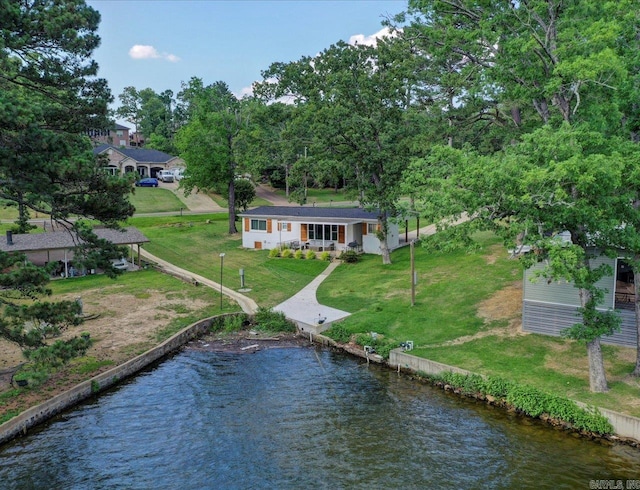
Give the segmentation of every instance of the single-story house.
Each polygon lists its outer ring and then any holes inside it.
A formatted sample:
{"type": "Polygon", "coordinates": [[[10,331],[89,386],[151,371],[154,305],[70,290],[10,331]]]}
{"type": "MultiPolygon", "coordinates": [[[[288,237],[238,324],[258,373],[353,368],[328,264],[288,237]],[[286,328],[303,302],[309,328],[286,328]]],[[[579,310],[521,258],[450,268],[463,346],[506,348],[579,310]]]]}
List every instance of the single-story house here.
{"type": "MultiPolygon", "coordinates": [[[[577,310],[580,306],[579,292],[570,281],[550,281],[542,277],[535,279],[535,272],[544,268],[541,263],[524,272],[522,327],[524,331],[555,336],[560,336],[563,330],[581,321],[581,316],[577,310]]],[[[594,268],[604,263],[608,264],[613,271],[613,275],[602,278],[597,285],[608,292],[598,308],[603,310],[616,309],[622,318],[621,329],[613,335],[601,338],[604,343],[633,347],[637,346],[637,333],[634,307],[635,299],[633,270],[622,258],[609,258],[605,256],[599,256],[591,261],[594,268]]]]}
{"type": "MultiPolygon", "coordinates": [[[[309,207],[285,206],[262,206],[239,214],[242,219],[242,246],[251,249],[270,249],[283,247],[296,248],[307,248],[319,251],[341,251],[351,249],[373,254],[381,254],[380,243],[376,232],[379,228],[378,213],[357,208],[309,207]]],[[[398,225],[390,222],[387,243],[390,250],[398,248],[400,244],[398,225]]]]}
{"type": "MultiPolygon", "coordinates": [[[[53,261],[59,262],[62,269],[60,273],[65,277],[69,276],[69,265],[73,258],[73,249],[77,243],[77,236],[68,230],[29,234],[17,234],[7,231],[6,240],[0,240],[0,250],[7,252],[18,252],[25,253],[28,260],[37,265],[45,265],[53,261]]],[[[121,230],[106,228],[94,228],[94,232],[99,238],[104,239],[116,245],[129,246],[136,245],[138,254],[138,266],[140,266],[140,248],[142,244],[150,241],[136,227],[128,227],[121,230]]]]}
{"type": "Polygon", "coordinates": [[[163,170],[169,170],[185,166],[184,162],[181,158],[173,156],[158,150],[141,148],[120,148],[106,144],[102,144],[93,149],[94,155],[106,154],[108,158],[108,164],[104,169],[114,175],[121,175],[131,172],[136,172],[141,177],[156,177],[163,170]]]}

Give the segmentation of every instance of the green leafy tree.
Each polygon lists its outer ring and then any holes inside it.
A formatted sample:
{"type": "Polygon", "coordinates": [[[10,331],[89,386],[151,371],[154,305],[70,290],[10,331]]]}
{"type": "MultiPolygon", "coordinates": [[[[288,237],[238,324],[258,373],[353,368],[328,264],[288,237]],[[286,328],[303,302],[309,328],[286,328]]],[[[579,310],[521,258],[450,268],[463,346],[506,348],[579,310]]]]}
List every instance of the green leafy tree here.
{"type": "Polygon", "coordinates": [[[190,120],[180,128],[176,136],[176,145],[188,168],[188,175],[180,181],[187,194],[195,188],[203,190],[213,190],[223,184],[227,187],[229,216],[229,234],[237,233],[236,222],[236,209],[235,178],[239,168],[236,149],[236,143],[240,133],[247,125],[247,107],[233,95],[226,84],[220,81],[204,88],[200,79],[191,79],[189,87],[183,90],[183,98],[188,93],[189,113],[190,120]]]}
{"type": "MultiPolygon", "coordinates": [[[[288,96],[295,98],[297,104],[307,106],[307,112],[312,118],[311,132],[314,143],[314,158],[322,159],[324,152],[353,170],[353,178],[349,183],[358,191],[362,204],[379,210],[381,247],[383,263],[392,263],[387,241],[389,216],[394,216],[399,195],[399,183],[401,174],[408,161],[402,141],[410,131],[402,122],[407,100],[408,72],[393,42],[381,42],[375,47],[361,45],[353,46],[340,42],[314,57],[304,57],[298,61],[286,64],[276,63],[263,73],[264,82],[256,86],[256,92],[272,99],[288,96]]],[[[310,173],[310,169],[302,168],[303,175],[310,173]]],[[[299,165],[310,163],[301,161],[299,165]]]]}
{"type": "MultiPolygon", "coordinates": [[[[617,235],[627,216],[636,183],[623,184],[622,175],[631,171],[629,156],[619,152],[625,122],[631,120],[634,101],[625,99],[625,94],[635,94],[633,63],[624,55],[638,50],[637,17],[628,13],[637,10],[632,2],[565,2],[561,0],[521,2],[496,0],[491,2],[423,0],[409,2],[409,25],[403,35],[421,38],[419,55],[426,60],[450,60],[441,66],[456,67],[452,85],[459,109],[473,114],[474,101],[483,101],[482,107],[494,108],[495,114],[510,115],[508,138],[494,145],[467,137],[463,120],[450,119],[457,134],[465,136],[458,146],[464,150],[448,159],[443,151],[429,146],[433,140],[427,140],[418,148],[423,157],[414,161],[407,183],[424,184],[423,200],[433,200],[420,205],[436,217],[468,215],[472,220],[448,234],[452,239],[465,235],[463,230],[488,227],[502,234],[512,244],[522,240],[536,246],[540,257],[547,257],[551,265],[544,270],[548,277],[563,277],[574,282],[581,297],[582,327],[571,329],[567,334],[587,344],[592,391],[605,391],[607,386],[599,339],[616,328],[615,316],[597,309],[602,294],[596,287],[597,278],[607,272],[593,264],[593,249],[606,253],[618,244],[617,235]],[[541,239],[541,235],[569,231],[572,245],[563,249],[541,239]],[[470,74],[461,86],[459,74],[470,74]],[[475,152],[464,148],[473,143],[475,152]]],[[[437,74],[423,81],[426,87],[437,87],[442,78],[437,74]]]]}
{"type": "MultiPolygon", "coordinates": [[[[28,210],[50,215],[53,220],[64,224],[78,236],[77,260],[106,266],[116,250],[96,237],[82,219],[71,221],[70,216],[97,220],[113,228],[134,212],[129,200],[130,183],[126,180],[106,175],[92,154],[90,142],[84,134],[90,129],[109,127],[107,107],[112,98],[104,79],[96,78],[97,66],[90,55],[100,42],[96,33],[100,17],[98,12],[79,0],[30,0],[19,2],[1,0],[0,5],[0,137],[0,197],[17,204],[21,208],[19,231],[27,231],[28,210]]],[[[45,347],[47,337],[78,321],[76,307],[68,303],[44,303],[39,300],[47,294],[48,271],[26,262],[22,255],[1,252],[0,257],[1,306],[0,335],[27,350],[45,347]]]]}
{"type": "Polygon", "coordinates": [[[251,203],[256,197],[256,193],[255,186],[250,180],[246,179],[237,179],[235,182],[235,186],[236,198],[235,202],[237,211],[246,211],[251,203]]]}

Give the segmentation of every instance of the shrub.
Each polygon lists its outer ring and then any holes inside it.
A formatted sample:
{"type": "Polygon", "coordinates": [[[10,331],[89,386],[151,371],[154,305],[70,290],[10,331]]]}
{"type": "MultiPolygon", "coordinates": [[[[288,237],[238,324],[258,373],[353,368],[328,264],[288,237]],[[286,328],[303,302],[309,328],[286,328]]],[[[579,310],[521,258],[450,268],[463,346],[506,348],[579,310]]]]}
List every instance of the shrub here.
{"type": "Polygon", "coordinates": [[[388,339],[378,334],[374,337],[369,333],[356,334],[355,341],[358,345],[364,346],[367,345],[373,348],[377,354],[386,359],[388,359],[391,350],[397,347],[398,343],[392,339],[388,339]]]}
{"type": "Polygon", "coordinates": [[[286,248],[281,252],[280,256],[283,258],[288,258],[292,257],[293,253],[292,249],[286,248]]]}
{"type": "Polygon", "coordinates": [[[459,389],[465,394],[477,394],[490,395],[500,398],[517,409],[532,417],[539,417],[545,413],[553,419],[560,420],[578,429],[600,434],[609,434],[613,432],[613,428],[607,418],[592,407],[584,408],[579,407],[574,401],[563,397],[546,393],[532,387],[493,377],[483,378],[477,375],[464,375],[456,373],[446,372],[435,376],[426,376],[433,380],[440,380],[459,389]]]}
{"type": "Polygon", "coordinates": [[[334,324],[327,330],[323,334],[331,338],[337,342],[344,343],[350,342],[351,334],[344,326],[340,324],[334,324]]]}
{"type": "Polygon", "coordinates": [[[272,248],[274,249],[270,249],[268,256],[271,258],[276,258],[280,256],[280,252],[278,248],[272,248]]]}
{"type": "Polygon", "coordinates": [[[277,312],[267,308],[260,307],[254,317],[254,326],[256,330],[272,332],[297,332],[297,327],[292,321],[287,320],[283,312],[277,312]]]}
{"type": "Polygon", "coordinates": [[[316,257],[316,253],[312,250],[307,250],[306,255],[306,259],[310,260],[314,260],[316,257]]]}
{"type": "Polygon", "coordinates": [[[295,251],[293,256],[294,256],[295,259],[301,259],[303,258],[303,254],[302,250],[299,249],[295,251]]]}
{"type": "Polygon", "coordinates": [[[327,251],[323,251],[320,255],[320,260],[325,261],[331,261],[331,254],[327,251]]]}
{"type": "Polygon", "coordinates": [[[242,330],[244,323],[245,319],[245,315],[231,315],[224,318],[223,324],[223,328],[225,332],[234,332],[242,330]]]}
{"type": "Polygon", "coordinates": [[[343,262],[348,263],[357,263],[359,260],[359,256],[355,251],[351,250],[346,250],[341,253],[339,257],[343,262]]]}

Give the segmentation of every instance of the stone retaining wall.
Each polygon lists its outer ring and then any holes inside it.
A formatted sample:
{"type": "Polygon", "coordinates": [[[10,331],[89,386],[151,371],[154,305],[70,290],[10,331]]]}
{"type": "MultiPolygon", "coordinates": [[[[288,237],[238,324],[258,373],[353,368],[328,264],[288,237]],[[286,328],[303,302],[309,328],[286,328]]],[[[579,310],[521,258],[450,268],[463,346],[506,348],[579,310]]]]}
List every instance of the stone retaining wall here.
{"type": "Polygon", "coordinates": [[[157,346],[134,358],[120,365],[77,385],[71,389],[21,413],[0,426],[0,445],[22,434],[26,434],[29,429],[48,420],[57,414],[81,402],[96,393],[112,386],[138,372],[158,360],[177,350],[191,340],[207,332],[215,318],[235,314],[226,314],[201,320],[185,328],[157,346]]]}

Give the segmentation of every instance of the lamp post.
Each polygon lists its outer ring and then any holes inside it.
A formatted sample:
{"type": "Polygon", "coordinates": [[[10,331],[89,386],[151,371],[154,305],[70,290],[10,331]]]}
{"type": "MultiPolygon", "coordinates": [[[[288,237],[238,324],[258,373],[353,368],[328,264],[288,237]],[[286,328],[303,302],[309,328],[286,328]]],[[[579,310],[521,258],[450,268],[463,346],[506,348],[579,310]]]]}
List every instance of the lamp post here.
{"type": "Polygon", "coordinates": [[[222,284],[223,274],[223,264],[225,253],[221,253],[219,254],[220,258],[220,308],[222,311],[223,307],[223,288],[222,284]]]}

